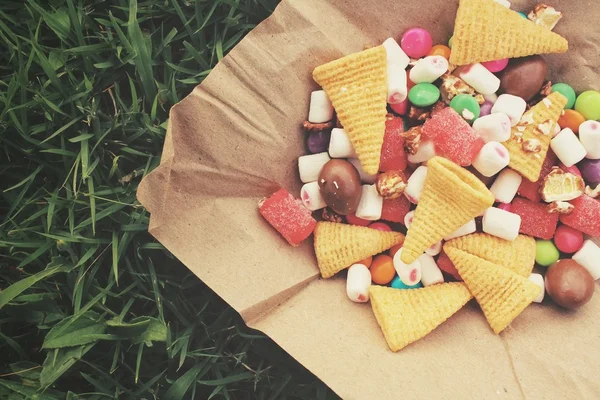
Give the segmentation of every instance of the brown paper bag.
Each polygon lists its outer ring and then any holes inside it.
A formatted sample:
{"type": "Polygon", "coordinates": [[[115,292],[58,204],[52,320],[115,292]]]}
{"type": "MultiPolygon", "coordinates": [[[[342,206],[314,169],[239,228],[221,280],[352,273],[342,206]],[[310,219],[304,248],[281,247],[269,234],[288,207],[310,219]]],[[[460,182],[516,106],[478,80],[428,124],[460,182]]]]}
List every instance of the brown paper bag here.
{"type": "MultiPolygon", "coordinates": [[[[298,248],[291,247],[258,215],[257,201],[280,186],[298,194],[297,157],[305,153],[301,124],[307,116],[310,92],[317,88],[310,75],[316,66],[382,41],[391,36],[398,38],[405,29],[418,26],[430,30],[436,43],[445,43],[452,33],[458,0],[403,1],[395,0],[284,0],[271,17],[250,33],[187,98],[172,108],[161,166],[145,178],[138,191],[139,201],[151,211],[150,232],[192,271],[241,314],[248,325],[264,332],[345,399],[449,398],[598,398],[600,394],[600,294],[578,312],[564,312],[548,304],[532,305],[499,337],[493,334],[478,308],[472,303],[428,336],[397,353],[390,353],[368,304],[358,305],[346,299],[344,278],[320,279],[310,239],[298,248]]],[[[565,55],[546,55],[550,68],[550,79],[569,83],[577,90],[600,89],[600,8],[592,2],[552,0],[552,5],[565,14],[555,30],[569,39],[570,49],[565,55]]],[[[527,11],[533,7],[534,1],[513,1],[513,9],[527,11]]]]}

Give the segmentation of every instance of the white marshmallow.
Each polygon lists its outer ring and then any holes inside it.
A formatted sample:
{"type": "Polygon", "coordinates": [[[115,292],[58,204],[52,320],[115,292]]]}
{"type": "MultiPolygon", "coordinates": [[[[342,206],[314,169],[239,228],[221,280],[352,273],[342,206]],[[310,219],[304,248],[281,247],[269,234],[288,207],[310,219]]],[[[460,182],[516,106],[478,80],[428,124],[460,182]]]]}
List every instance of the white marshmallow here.
{"type": "Polygon", "coordinates": [[[305,155],[298,158],[298,162],[299,172],[300,178],[303,183],[307,183],[312,182],[317,180],[322,168],[330,159],[330,158],[327,152],[318,153],[309,155],[305,155]]]}
{"type": "Polygon", "coordinates": [[[412,263],[408,265],[401,261],[401,254],[403,249],[401,247],[395,254],[393,258],[393,264],[396,271],[400,279],[405,285],[409,286],[413,286],[420,282],[422,278],[422,269],[421,264],[418,258],[412,263]]]}
{"type": "Polygon", "coordinates": [[[424,286],[429,286],[445,282],[442,273],[437,264],[432,256],[426,254],[422,254],[418,259],[421,265],[421,275],[422,273],[421,281],[424,286]]]}
{"type": "Polygon", "coordinates": [[[421,195],[425,181],[427,172],[427,166],[419,166],[412,174],[409,178],[404,193],[408,200],[413,203],[417,204],[421,195]]]}
{"type": "Polygon", "coordinates": [[[485,144],[472,162],[473,167],[484,176],[489,177],[493,176],[504,168],[509,164],[510,158],[508,150],[500,143],[492,141],[485,144]]]}
{"type": "Polygon", "coordinates": [[[466,67],[460,72],[459,77],[478,92],[484,95],[497,92],[500,86],[500,79],[482,65],[479,62],[466,67]]]}
{"type": "Polygon", "coordinates": [[[416,154],[407,154],[407,158],[409,163],[418,164],[427,161],[432,158],[436,155],[435,145],[433,141],[425,140],[420,143],[416,154]]]}
{"type": "Polygon", "coordinates": [[[491,110],[491,114],[497,113],[501,113],[505,114],[509,117],[511,122],[511,126],[517,125],[524,113],[527,105],[525,100],[520,97],[508,94],[503,94],[498,97],[491,110]]]}
{"type": "Polygon", "coordinates": [[[490,207],[483,213],[483,231],[491,235],[510,241],[514,241],[518,236],[521,223],[521,218],[519,215],[494,207],[490,207]]]}
{"type": "Polygon", "coordinates": [[[447,58],[437,55],[435,56],[429,56],[419,59],[410,71],[409,77],[412,82],[416,84],[421,83],[432,83],[448,71],[448,63],[447,58]]]}
{"type": "Polygon", "coordinates": [[[356,158],[357,156],[353,146],[347,134],[344,129],[337,128],[333,128],[331,132],[329,147],[329,154],[331,158],[356,158]]]}
{"type": "Polygon", "coordinates": [[[363,183],[372,184],[376,182],[377,176],[378,175],[370,175],[365,172],[358,158],[349,158],[348,161],[355,166],[355,167],[359,173],[360,178],[363,183]]]}
{"type": "Polygon", "coordinates": [[[346,291],[347,295],[351,301],[359,303],[367,302],[369,299],[369,289],[371,285],[371,274],[369,269],[364,264],[353,264],[348,270],[347,274],[346,291]]]}
{"type": "Polygon", "coordinates": [[[570,128],[565,128],[551,140],[551,147],[558,158],[566,167],[570,167],[584,159],[586,155],[586,150],[577,137],[570,128]]]}
{"type": "Polygon", "coordinates": [[[409,229],[411,224],[414,217],[415,211],[413,210],[407,213],[404,218],[404,224],[407,229],[409,229]]]}
{"type": "Polygon", "coordinates": [[[479,136],[483,138],[485,142],[495,141],[498,142],[503,142],[509,140],[511,133],[511,123],[510,119],[506,114],[500,113],[493,113],[476,119],[473,123],[473,128],[479,136]]]}
{"type": "Polygon", "coordinates": [[[359,204],[355,213],[356,217],[372,221],[380,219],[382,214],[383,198],[379,194],[375,184],[371,185],[363,185],[359,204]]]}
{"type": "Polygon", "coordinates": [[[387,55],[387,64],[396,64],[405,69],[406,69],[410,61],[410,59],[402,49],[395,39],[391,38],[387,38],[382,44],[386,51],[387,55]]]}
{"type": "Polygon", "coordinates": [[[387,75],[388,93],[387,102],[390,104],[398,104],[402,102],[406,99],[408,94],[407,81],[407,75],[406,70],[397,64],[388,64],[387,69],[387,75]]]}
{"type": "Polygon", "coordinates": [[[543,301],[545,293],[545,284],[544,279],[542,275],[536,273],[532,273],[529,277],[528,279],[532,282],[539,286],[541,288],[541,292],[540,293],[533,301],[537,303],[541,303],[543,301]]]}
{"type": "Polygon", "coordinates": [[[425,250],[425,254],[432,256],[436,256],[437,255],[441,252],[442,248],[442,241],[440,241],[435,244],[431,246],[427,249],[425,250]]]}
{"type": "Polygon", "coordinates": [[[592,276],[594,280],[600,279],[600,248],[593,241],[588,239],[584,243],[581,249],[576,252],[572,257],[572,259],[585,268],[592,276]]]}
{"type": "Polygon", "coordinates": [[[511,3],[507,0],[493,0],[497,3],[504,6],[505,7],[509,8],[511,7],[511,3]]]}
{"type": "Polygon", "coordinates": [[[584,147],[587,153],[586,158],[591,159],[600,159],[600,122],[592,120],[588,120],[583,123],[579,126],[579,139],[584,147]]]}
{"type": "Polygon", "coordinates": [[[444,238],[445,242],[450,240],[458,237],[467,235],[476,231],[476,223],[474,219],[472,219],[459,228],[454,232],[445,237],[444,238]]]}
{"type": "Polygon", "coordinates": [[[312,181],[314,182],[307,183],[302,186],[300,193],[300,197],[305,207],[311,211],[318,210],[324,208],[326,204],[321,194],[319,186],[317,181],[312,181]]]}
{"type": "Polygon", "coordinates": [[[498,97],[499,96],[495,93],[493,93],[489,94],[483,95],[485,100],[493,104],[497,101],[498,97]]]}
{"type": "Polygon", "coordinates": [[[311,93],[310,105],[309,112],[308,121],[312,123],[324,123],[330,121],[333,117],[334,109],[331,102],[326,94],[324,90],[318,90],[311,93]]]}
{"type": "Polygon", "coordinates": [[[511,169],[508,168],[500,172],[500,173],[490,188],[491,193],[495,196],[495,200],[502,203],[510,203],[515,197],[523,179],[521,175],[511,169]]]}

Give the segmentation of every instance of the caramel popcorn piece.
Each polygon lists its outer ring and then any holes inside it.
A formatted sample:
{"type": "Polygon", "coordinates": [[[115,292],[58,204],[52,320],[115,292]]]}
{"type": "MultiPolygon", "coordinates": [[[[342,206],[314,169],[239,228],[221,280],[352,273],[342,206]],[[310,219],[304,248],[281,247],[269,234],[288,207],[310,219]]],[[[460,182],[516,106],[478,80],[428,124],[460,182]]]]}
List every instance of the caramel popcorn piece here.
{"type": "Polygon", "coordinates": [[[543,200],[547,202],[564,201],[572,200],[582,195],[583,195],[585,186],[583,179],[577,175],[565,172],[560,167],[554,167],[545,178],[540,188],[540,194],[543,200]]]}
{"type": "Polygon", "coordinates": [[[599,184],[597,185],[596,185],[595,189],[592,189],[588,184],[585,189],[585,194],[593,198],[596,198],[600,196],[600,184],[599,184]]]}
{"type": "Polygon", "coordinates": [[[331,129],[333,128],[333,121],[329,121],[324,123],[312,123],[306,120],[303,124],[303,128],[308,132],[318,132],[331,129]]]}
{"type": "Polygon", "coordinates": [[[378,175],[376,182],[376,188],[380,196],[386,199],[392,200],[400,197],[406,188],[407,184],[401,171],[388,171],[378,175]]]}
{"type": "Polygon", "coordinates": [[[551,6],[541,3],[540,3],[535,6],[533,10],[529,12],[527,18],[536,24],[543,26],[551,30],[553,29],[562,17],[562,13],[557,10],[551,6]]]}
{"type": "Polygon", "coordinates": [[[575,206],[572,204],[565,201],[555,201],[547,205],[547,207],[548,213],[569,214],[574,210],[575,206]]]}
{"type": "Polygon", "coordinates": [[[421,132],[422,126],[416,126],[401,134],[404,140],[405,151],[410,154],[416,154],[419,148],[419,145],[421,141],[421,132]]]}
{"type": "Polygon", "coordinates": [[[457,95],[461,94],[465,94],[475,96],[476,94],[475,90],[460,78],[456,76],[449,74],[445,74],[441,77],[443,82],[440,88],[441,96],[444,102],[449,105],[451,100],[457,95]]]}

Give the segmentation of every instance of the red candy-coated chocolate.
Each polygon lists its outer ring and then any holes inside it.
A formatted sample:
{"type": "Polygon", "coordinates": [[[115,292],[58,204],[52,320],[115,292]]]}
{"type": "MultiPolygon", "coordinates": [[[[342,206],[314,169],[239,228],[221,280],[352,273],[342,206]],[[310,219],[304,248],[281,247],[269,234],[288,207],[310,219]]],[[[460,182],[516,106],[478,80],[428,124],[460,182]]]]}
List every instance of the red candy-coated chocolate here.
{"type": "Polygon", "coordinates": [[[553,239],[556,246],[561,252],[568,253],[574,253],[578,251],[583,245],[584,239],[583,234],[579,231],[566,225],[562,225],[557,228],[553,239]]]}
{"type": "Polygon", "coordinates": [[[404,223],[404,217],[410,210],[411,203],[409,201],[405,196],[402,195],[396,199],[391,200],[387,199],[383,199],[383,203],[381,219],[387,221],[393,222],[404,223]]]}
{"type": "Polygon", "coordinates": [[[317,222],[312,216],[311,212],[303,206],[301,202],[296,200],[288,191],[282,188],[266,199],[259,202],[259,212],[291,245],[297,246],[311,234],[316,226],[317,222]]]}
{"type": "Polygon", "coordinates": [[[458,164],[462,166],[466,166],[470,165],[472,161],[485,143],[483,140],[463,118],[451,107],[447,107],[436,113],[423,125],[422,132],[423,138],[434,141],[437,152],[458,164]]]}
{"type": "Polygon", "coordinates": [[[350,214],[345,216],[346,220],[349,224],[361,226],[367,226],[373,222],[371,221],[363,219],[362,219],[358,217],[357,218],[355,214],[350,214]]]}
{"type": "Polygon", "coordinates": [[[404,150],[404,140],[401,135],[404,130],[404,121],[398,117],[388,117],[386,120],[386,129],[381,152],[380,165],[379,169],[384,172],[394,170],[404,170],[407,166],[407,156],[404,150]]]}
{"type": "Polygon", "coordinates": [[[446,254],[443,250],[437,260],[437,264],[440,269],[446,273],[452,276],[457,280],[462,282],[462,279],[453,263],[446,254]]]}
{"type": "Polygon", "coordinates": [[[499,203],[496,207],[503,210],[510,212],[511,210],[511,204],[509,203],[499,203]]]}
{"type": "Polygon", "coordinates": [[[570,167],[565,166],[563,163],[559,163],[559,167],[564,171],[568,173],[571,173],[580,177],[582,177],[582,175],[579,169],[576,165],[573,165],[570,167]]]}
{"type": "Polygon", "coordinates": [[[535,182],[531,182],[524,177],[518,190],[519,195],[528,199],[535,202],[541,202],[541,197],[539,193],[539,190],[544,179],[551,170],[553,166],[557,165],[558,160],[555,154],[549,149],[541,169],[540,178],[535,182]]]}
{"type": "Polygon", "coordinates": [[[543,203],[536,203],[524,198],[516,197],[511,204],[511,212],[521,217],[521,224],[519,232],[528,235],[547,240],[551,239],[555,233],[558,220],[558,213],[549,213],[547,209],[547,204],[543,203]]]}
{"type": "Polygon", "coordinates": [[[396,113],[400,115],[404,115],[407,113],[408,109],[409,102],[406,98],[403,102],[395,104],[389,104],[390,108],[396,113]]]}
{"type": "Polygon", "coordinates": [[[367,226],[370,227],[368,228],[375,229],[381,231],[388,232],[392,231],[391,227],[387,224],[383,222],[374,222],[367,226]]]}
{"type": "Polygon", "coordinates": [[[600,201],[599,201],[585,194],[569,202],[575,206],[574,210],[569,214],[563,214],[559,217],[562,223],[591,236],[596,237],[600,237],[600,201]]]}

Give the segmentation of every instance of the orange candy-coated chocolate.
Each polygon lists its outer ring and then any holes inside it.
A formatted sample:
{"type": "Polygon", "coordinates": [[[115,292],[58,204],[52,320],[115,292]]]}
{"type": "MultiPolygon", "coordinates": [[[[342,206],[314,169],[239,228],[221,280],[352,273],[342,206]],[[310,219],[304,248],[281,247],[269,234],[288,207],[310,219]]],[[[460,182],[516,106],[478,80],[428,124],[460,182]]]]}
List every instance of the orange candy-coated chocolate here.
{"type": "Polygon", "coordinates": [[[377,284],[383,285],[387,284],[392,281],[396,273],[394,268],[393,261],[392,257],[385,255],[379,255],[373,259],[370,269],[373,282],[377,284]]]}
{"type": "Polygon", "coordinates": [[[558,123],[561,129],[570,128],[574,133],[578,133],[579,127],[582,123],[586,121],[585,117],[582,114],[575,110],[570,109],[566,109],[563,114],[559,117],[558,123]]]}
{"type": "Polygon", "coordinates": [[[451,49],[448,47],[444,45],[434,45],[429,53],[430,56],[437,55],[441,56],[447,59],[451,58],[450,57],[451,49]]]}
{"type": "Polygon", "coordinates": [[[402,248],[402,244],[400,244],[398,245],[392,246],[389,250],[389,256],[393,258],[397,251],[398,251],[402,248]]]}
{"type": "Polygon", "coordinates": [[[368,268],[370,268],[371,264],[372,264],[373,258],[374,257],[370,256],[358,262],[358,264],[362,264],[366,266],[368,268]]]}

